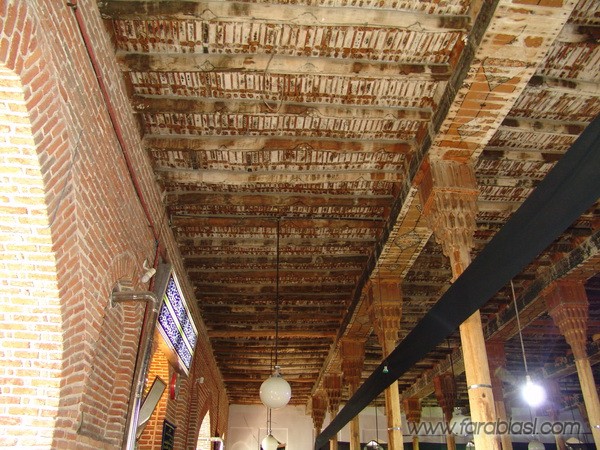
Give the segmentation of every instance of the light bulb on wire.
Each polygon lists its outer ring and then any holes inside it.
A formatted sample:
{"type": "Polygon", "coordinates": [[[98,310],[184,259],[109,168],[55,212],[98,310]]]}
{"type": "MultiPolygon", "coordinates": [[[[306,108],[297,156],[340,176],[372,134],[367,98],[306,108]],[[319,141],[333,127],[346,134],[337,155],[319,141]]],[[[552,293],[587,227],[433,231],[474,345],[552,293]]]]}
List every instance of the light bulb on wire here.
{"type": "Polygon", "coordinates": [[[526,381],[524,385],[521,390],[522,396],[525,401],[529,406],[534,407],[540,406],[544,402],[546,398],[546,394],[544,388],[540,385],[532,381],[530,376],[526,374],[526,381]]]}
{"type": "Polygon", "coordinates": [[[533,382],[529,374],[525,352],[518,307],[515,294],[514,285],[511,279],[511,288],[516,320],[517,322],[519,338],[521,347],[524,366],[526,376],[525,385],[522,386],[521,390],[522,396],[526,403],[531,407],[536,407],[541,405],[546,399],[546,394],[544,388],[540,385],[533,382]]]}

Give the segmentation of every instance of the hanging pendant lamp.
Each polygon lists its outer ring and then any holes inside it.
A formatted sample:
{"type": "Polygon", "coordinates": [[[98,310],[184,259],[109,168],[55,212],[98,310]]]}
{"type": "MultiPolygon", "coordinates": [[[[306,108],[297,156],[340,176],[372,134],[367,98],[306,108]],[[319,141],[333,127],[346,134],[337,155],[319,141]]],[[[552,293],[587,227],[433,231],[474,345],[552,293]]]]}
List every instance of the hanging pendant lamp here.
{"type": "Polygon", "coordinates": [[[272,434],[268,434],[261,442],[261,446],[262,450],[277,450],[279,443],[276,438],[274,438],[272,434]]]}
{"type": "Polygon", "coordinates": [[[275,321],[275,329],[274,370],[271,376],[262,383],[259,392],[260,398],[263,404],[269,408],[274,409],[280,408],[288,404],[291,398],[291,388],[288,382],[282,377],[278,363],[278,351],[279,307],[279,268],[280,252],[279,248],[280,232],[280,219],[277,219],[277,226],[276,249],[276,290],[275,321]]]}

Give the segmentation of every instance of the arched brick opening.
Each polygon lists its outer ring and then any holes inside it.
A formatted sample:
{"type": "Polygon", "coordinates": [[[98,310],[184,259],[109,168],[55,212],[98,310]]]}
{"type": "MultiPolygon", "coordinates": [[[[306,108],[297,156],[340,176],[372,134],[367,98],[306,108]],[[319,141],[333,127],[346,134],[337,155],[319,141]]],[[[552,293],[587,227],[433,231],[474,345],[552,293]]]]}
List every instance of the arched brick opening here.
{"type": "Polygon", "coordinates": [[[201,421],[196,446],[196,450],[211,450],[212,446],[210,441],[211,433],[211,422],[210,411],[207,411],[201,421]]]}
{"type": "MultiPolygon", "coordinates": [[[[131,385],[138,344],[135,338],[138,334],[138,325],[143,310],[134,304],[121,303],[114,305],[107,302],[99,333],[93,348],[92,370],[85,384],[78,430],[78,434],[89,437],[95,441],[117,446],[121,444],[125,427],[129,398],[127,394],[131,385]]],[[[135,275],[138,271],[136,266],[135,257],[130,251],[114,257],[107,278],[115,281],[113,290],[137,290],[135,275]]]]}
{"type": "Polygon", "coordinates": [[[55,255],[52,229],[56,224],[56,204],[47,204],[48,185],[42,167],[46,145],[40,145],[39,115],[44,109],[45,96],[31,87],[42,82],[44,75],[39,63],[39,50],[31,36],[32,23],[28,16],[26,2],[2,2],[0,18],[0,174],[0,271],[3,275],[0,291],[0,346],[4,352],[1,373],[0,415],[12,418],[3,422],[2,445],[24,448],[51,448],[59,406],[64,343],[57,259],[55,255]]]}

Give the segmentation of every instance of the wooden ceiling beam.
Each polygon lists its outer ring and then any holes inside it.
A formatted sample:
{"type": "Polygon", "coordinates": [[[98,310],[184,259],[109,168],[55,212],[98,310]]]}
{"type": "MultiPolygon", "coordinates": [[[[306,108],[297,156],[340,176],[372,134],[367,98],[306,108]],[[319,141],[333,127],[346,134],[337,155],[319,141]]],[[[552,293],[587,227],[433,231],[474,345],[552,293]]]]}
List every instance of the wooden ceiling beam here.
{"type": "Polygon", "coordinates": [[[166,197],[166,205],[182,205],[209,204],[217,207],[236,206],[251,207],[255,206],[278,207],[302,206],[319,208],[326,207],[388,207],[393,197],[389,195],[333,195],[319,194],[285,193],[280,192],[247,194],[243,193],[201,192],[191,192],[181,191],[179,192],[167,192],[166,197]]]}
{"type": "MultiPolygon", "coordinates": [[[[244,255],[235,250],[230,254],[218,255],[212,254],[206,255],[188,255],[184,256],[187,268],[192,269],[202,266],[208,270],[213,270],[217,267],[226,269],[234,267],[246,267],[251,264],[274,267],[276,263],[275,255],[257,257],[254,255],[244,255]]],[[[360,266],[364,264],[365,253],[356,253],[347,250],[343,253],[336,254],[334,253],[324,255],[316,253],[312,256],[307,255],[297,256],[291,256],[281,255],[280,262],[281,266],[292,265],[299,266],[298,270],[302,270],[303,265],[314,267],[329,267],[333,266],[342,268],[360,266]]],[[[273,245],[273,253],[276,251],[273,245]]]]}
{"type": "MultiPolygon", "coordinates": [[[[251,217],[233,217],[171,216],[171,225],[177,227],[207,226],[211,228],[227,227],[228,228],[239,228],[237,232],[241,235],[253,229],[271,229],[273,234],[276,232],[278,217],[269,218],[251,217]]],[[[381,227],[381,221],[377,219],[362,220],[340,219],[286,218],[281,218],[281,234],[282,238],[288,233],[295,233],[295,228],[304,229],[321,229],[326,228],[332,230],[365,229],[376,230],[381,227]]]]}
{"type": "MultiPolygon", "coordinates": [[[[197,97],[193,98],[160,96],[134,95],[131,100],[134,111],[148,114],[165,113],[208,114],[218,113],[227,114],[264,114],[271,115],[275,112],[273,105],[267,103],[262,99],[254,99],[226,101],[217,99],[197,97]]],[[[289,115],[330,117],[346,119],[377,119],[430,121],[433,114],[432,108],[405,108],[393,105],[385,107],[378,106],[350,105],[343,107],[336,107],[329,104],[318,104],[310,105],[283,101],[275,106],[277,114],[289,115]]]]}
{"type": "MultiPolygon", "coordinates": [[[[266,377],[264,376],[257,378],[250,377],[228,376],[223,375],[223,379],[225,383],[261,383],[265,381],[266,377]]],[[[311,384],[312,385],[315,381],[316,377],[290,377],[286,375],[285,378],[288,382],[293,383],[311,384]]],[[[256,394],[249,394],[248,404],[256,405],[256,394]]],[[[245,404],[240,402],[236,404],[245,404]]]]}
{"type": "Polygon", "coordinates": [[[519,148],[492,146],[486,146],[479,158],[481,162],[487,160],[501,161],[518,161],[521,163],[533,162],[554,163],[565,153],[562,151],[547,152],[546,150],[542,151],[530,148],[519,148]]]}
{"type": "MultiPolygon", "coordinates": [[[[254,257],[258,257],[260,261],[268,261],[272,255],[276,245],[272,239],[265,238],[258,233],[247,233],[243,236],[237,237],[219,237],[212,233],[210,237],[203,237],[199,232],[191,232],[188,237],[183,233],[178,234],[181,239],[180,249],[186,260],[191,262],[198,261],[206,261],[226,259],[230,257],[236,258],[245,254],[250,254],[254,257]]],[[[280,245],[283,253],[300,259],[299,253],[306,255],[305,261],[314,262],[314,255],[325,253],[338,256],[361,257],[365,255],[365,246],[371,246],[375,239],[366,237],[331,237],[308,235],[303,237],[282,239],[280,245]]]]}
{"type": "MultiPolygon", "coordinates": [[[[275,330],[232,330],[220,329],[218,330],[208,330],[208,335],[210,339],[229,338],[237,338],[241,339],[250,338],[265,338],[274,339],[275,335],[275,330]]],[[[322,339],[335,338],[337,331],[335,330],[278,330],[278,337],[282,339],[293,338],[301,338],[322,339]]]]}
{"type": "Polygon", "coordinates": [[[538,133],[564,135],[570,135],[575,137],[580,135],[586,127],[587,123],[576,122],[570,123],[563,121],[549,120],[533,119],[521,117],[510,116],[506,116],[498,129],[500,131],[515,131],[531,133],[538,133]]]}
{"type": "Polygon", "coordinates": [[[600,84],[593,81],[580,80],[564,79],[539,75],[535,75],[530,78],[528,85],[528,89],[541,89],[553,92],[563,93],[579,97],[584,96],[591,96],[589,97],[600,95],[600,84]]]}
{"type": "Polygon", "coordinates": [[[451,67],[447,64],[381,62],[366,60],[346,60],[331,58],[318,58],[260,54],[215,55],[205,54],[159,54],[137,53],[118,51],[115,56],[123,72],[230,72],[234,71],[267,74],[278,74],[305,75],[309,73],[322,76],[361,77],[372,79],[380,79],[396,77],[403,77],[416,80],[445,81],[451,77],[451,67]]]}
{"type": "MultiPolygon", "coordinates": [[[[239,292],[242,290],[244,294],[253,292],[255,293],[270,294],[275,292],[275,286],[268,285],[264,286],[257,286],[253,284],[235,283],[230,283],[226,285],[215,283],[202,282],[204,278],[200,278],[197,283],[194,283],[199,293],[209,291],[218,294],[229,294],[239,292]]],[[[348,296],[354,286],[352,285],[336,283],[324,283],[317,285],[309,283],[302,285],[293,284],[281,286],[279,290],[282,296],[286,296],[289,293],[300,294],[320,294],[332,291],[338,294],[338,298],[343,298],[348,296]]]]}
{"type": "Polygon", "coordinates": [[[198,183],[236,185],[271,183],[313,184],[365,181],[376,182],[385,181],[397,183],[404,182],[407,175],[401,170],[374,170],[370,168],[348,172],[341,166],[337,169],[328,169],[316,166],[310,171],[304,171],[292,173],[284,167],[279,169],[250,172],[215,170],[204,171],[183,169],[176,169],[156,167],[155,172],[157,177],[168,183],[181,183],[194,184],[198,183]]]}
{"type": "Polygon", "coordinates": [[[437,15],[383,7],[359,8],[331,7],[323,8],[298,4],[278,4],[275,9],[269,4],[226,1],[186,1],[174,0],[158,2],[149,0],[137,1],[106,1],[98,4],[102,18],[114,20],[194,20],[231,22],[251,21],[285,25],[330,27],[335,26],[354,26],[363,27],[374,22],[378,28],[401,28],[414,29],[420,32],[433,31],[437,33],[469,29],[471,18],[466,15],[437,15]]]}
{"type": "Polygon", "coordinates": [[[145,147],[151,150],[184,151],[194,152],[199,151],[223,151],[246,152],[288,150],[302,150],[340,152],[379,152],[407,154],[412,151],[412,143],[381,141],[376,140],[364,141],[349,139],[339,139],[300,137],[289,136],[285,138],[258,136],[254,137],[240,136],[200,136],[178,135],[167,136],[161,135],[145,135],[144,140],[145,147]]]}

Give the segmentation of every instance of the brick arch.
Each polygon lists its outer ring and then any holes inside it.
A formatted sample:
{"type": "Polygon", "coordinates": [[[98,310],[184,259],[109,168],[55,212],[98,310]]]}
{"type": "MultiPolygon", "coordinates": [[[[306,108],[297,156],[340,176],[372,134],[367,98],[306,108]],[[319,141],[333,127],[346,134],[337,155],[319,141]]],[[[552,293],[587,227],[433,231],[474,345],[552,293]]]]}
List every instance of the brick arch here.
{"type": "MultiPolygon", "coordinates": [[[[124,430],[129,398],[126,394],[129,391],[133,374],[138,344],[135,339],[138,326],[143,314],[143,308],[135,304],[122,304],[113,305],[107,300],[104,313],[92,351],[92,369],[86,379],[79,421],[78,434],[89,437],[95,441],[115,445],[120,445],[124,430]]],[[[137,289],[139,284],[139,277],[135,276],[141,270],[134,254],[128,251],[115,256],[109,266],[107,276],[103,277],[110,284],[106,290],[118,289],[122,286],[137,289]]]]}
{"type": "MultiPolygon", "coordinates": [[[[57,202],[48,202],[49,178],[42,167],[44,158],[51,150],[50,142],[42,143],[40,113],[54,105],[54,101],[41,105],[56,92],[44,92],[46,77],[40,63],[40,53],[36,40],[31,38],[31,30],[34,24],[29,16],[27,1],[8,1],[0,6],[0,108],[5,122],[0,128],[0,224],[0,270],[4,279],[0,286],[0,345],[12,368],[3,371],[0,407],[2,416],[11,416],[11,423],[3,425],[3,442],[13,447],[28,447],[33,441],[38,448],[51,448],[59,409],[64,351],[64,325],[59,287],[60,283],[59,263],[55,250],[55,228],[61,221],[57,216],[57,202]],[[27,402],[20,401],[27,396],[27,402]]],[[[62,145],[58,138],[51,147],[62,145]]]]}

